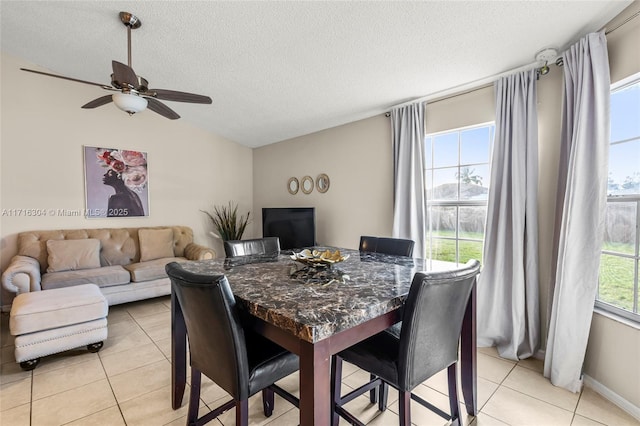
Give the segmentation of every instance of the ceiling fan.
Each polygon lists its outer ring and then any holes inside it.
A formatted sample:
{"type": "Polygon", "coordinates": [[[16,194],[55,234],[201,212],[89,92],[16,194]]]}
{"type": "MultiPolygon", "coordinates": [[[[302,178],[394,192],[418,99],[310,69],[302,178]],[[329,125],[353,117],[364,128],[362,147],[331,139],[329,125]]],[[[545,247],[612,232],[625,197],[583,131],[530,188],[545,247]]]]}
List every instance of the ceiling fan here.
{"type": "Polygon", "coordinates": [[[112,61],[113,74],[111,74],[111,85],[92,82],[24,68],[20,70],[96,86],[109,91],[118,92],[111,95],[106,95],[93,100],[82,106],[82,108],[91,109],[113,102],[120,109],[132,115],[147,108],[169,119],[179,119],[180,115],[158,100],[205,104],[212,104],[212,99],[208,96],[163,89],[149,89],[147,80],[137,75],[131,67],[131,30],[141,27],[141,21],[133,14],[126,12],[120,12],[119,16],[123,24],[127,27],[128,49],[128,65],[116,61],[112,61]]]}

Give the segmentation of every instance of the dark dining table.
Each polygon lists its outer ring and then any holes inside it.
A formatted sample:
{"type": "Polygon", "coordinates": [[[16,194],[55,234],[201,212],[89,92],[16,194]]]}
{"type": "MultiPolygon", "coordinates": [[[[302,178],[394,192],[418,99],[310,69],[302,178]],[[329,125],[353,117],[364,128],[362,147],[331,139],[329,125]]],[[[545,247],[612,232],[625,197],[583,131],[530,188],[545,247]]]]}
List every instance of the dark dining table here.
{"type": "MultiPolygon", "coordinates": [[[[452,270],[458,267],[456,263],[339,249],[345,260],[325,268],[313,268],[292,259],[290,255],[282,253],[276,256],[257,256],[184,262],[182,266],[191,272],[226,275],[237,301],[255,318],[254,327],[258,332],[299,356],[300,404],[300,426],[321,426],[330,424],[330,361],[332,355],[391,326],[401,320],[402,309],[415,272],[452,270]]],[[[462,392],[467,412],[473,416],[477,414],[476,335],[476,292],[475,284],[466,310],[462,330],[460,351],[462,392]]],[[[171,298],[172,374],[172,406],[176,410],[181,406],[186,383],[186,329],[180,305],[173,291],[171,298]]],[[[318,250],[339,250],[335,248],[317,247],[318,250]]]]}

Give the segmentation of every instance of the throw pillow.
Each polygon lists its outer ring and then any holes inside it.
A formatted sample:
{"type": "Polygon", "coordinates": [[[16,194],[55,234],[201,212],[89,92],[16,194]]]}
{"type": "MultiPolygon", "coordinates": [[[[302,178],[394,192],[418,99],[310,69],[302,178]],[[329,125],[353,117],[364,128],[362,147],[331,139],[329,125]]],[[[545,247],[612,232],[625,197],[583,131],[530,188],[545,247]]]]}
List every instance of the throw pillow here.
{"type": "Polygon", "coordinates": [[[100,250],[101,244],[99,239],[78,239],[76,240],[48,240],[46,243],[48,255],[48,265],[47,272],[55,272],[96,268],[100,268],[100,250]]]}
{"type": "Polygon", "coordinates": [[[146,261],[164,258],[174,257],[174,253],[173,246],[174,242],[173,237],[173,231],[170,227],[166,229],[142,229],[138,230],[140,246],[140,261],[146,261]]]}

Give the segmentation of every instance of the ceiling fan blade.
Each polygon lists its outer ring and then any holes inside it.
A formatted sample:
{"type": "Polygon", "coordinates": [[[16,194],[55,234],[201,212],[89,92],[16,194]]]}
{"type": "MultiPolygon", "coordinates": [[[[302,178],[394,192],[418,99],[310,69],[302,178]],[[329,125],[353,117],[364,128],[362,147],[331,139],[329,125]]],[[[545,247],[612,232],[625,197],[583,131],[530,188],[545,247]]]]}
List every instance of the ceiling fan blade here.
{"type": "Polygon", "coordinates": [[[157,99],[171,101],[205,104],[212,104],[212,99],[207,96],[189,93],[170,90],[160,89],[149,89],[142,95],[148,96],[152,96],[157,99]]]}
{"type": "Polygon", "coordinates": [[[90,109],[98,107],[106,104],[112,102],[112,95],[106,95],[104,96],[103,96],[93,100],[82,106],[82,108],[86,109],[90,109]]]}
{"type": "Polygon", "coordinates": [[[109,85],[87,81],[69,77],[62,76],[54,74],[23,68],[19,68],[24,71],[43,75],[58,78],[72,81],[100,87],[109,90],[113,90],[113,88],[109,85]]]}
{"type": "Polygon", "coordinates": [[[153,98],[147,98],[148,103],[147,108],[167,118],[173,120],[181,117],[174,111],[159,101],[153,98]]]}
{"type": "Polygon", "coordinates": [[[114,80],[121,85],[126,84],[136,90],[139,86],[138,78],[134,70],[130,67],[115,60],[111,62],[114,74],[114,80]]]}

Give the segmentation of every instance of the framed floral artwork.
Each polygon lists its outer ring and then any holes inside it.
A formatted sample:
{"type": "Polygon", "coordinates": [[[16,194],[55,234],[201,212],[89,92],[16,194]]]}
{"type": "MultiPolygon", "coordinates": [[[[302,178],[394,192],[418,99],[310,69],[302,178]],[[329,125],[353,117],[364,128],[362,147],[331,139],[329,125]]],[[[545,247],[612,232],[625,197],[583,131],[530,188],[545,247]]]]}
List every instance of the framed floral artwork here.
{"type": "Polygon", "coordinates": [[[86,202],[85,217],[90,218],[123,217],[140,217],[149,216],[149,203],[148,190],[149,180],[147,156],[146,152],[112,148],[104,148],[84,146],[84,155],[86,202]]]}

